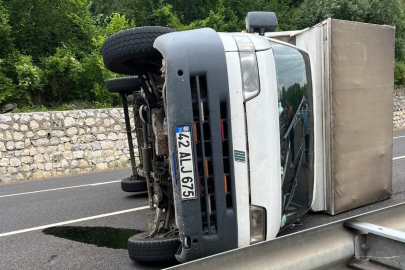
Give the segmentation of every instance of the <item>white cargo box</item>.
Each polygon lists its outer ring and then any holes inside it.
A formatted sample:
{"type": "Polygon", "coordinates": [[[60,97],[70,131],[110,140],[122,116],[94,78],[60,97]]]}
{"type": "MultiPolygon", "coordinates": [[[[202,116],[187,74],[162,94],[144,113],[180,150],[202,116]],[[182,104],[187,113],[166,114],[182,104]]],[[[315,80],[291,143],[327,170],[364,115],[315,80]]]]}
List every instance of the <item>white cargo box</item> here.
{"type": "Polygon", "coordinates": [[[290,43],[308,51],[312,60],[314,116],[314,161],[315,193],[312,209],[316,211],[326,211],[332,215],[388,198],[392,195],[392,165],[393,127],[392,118],[393,108],[392,97],[394,82],[395,27],[361,23],[331,19],[328,19],[315,26],[301,31],[266,33],[266,36],[290,43]]]}

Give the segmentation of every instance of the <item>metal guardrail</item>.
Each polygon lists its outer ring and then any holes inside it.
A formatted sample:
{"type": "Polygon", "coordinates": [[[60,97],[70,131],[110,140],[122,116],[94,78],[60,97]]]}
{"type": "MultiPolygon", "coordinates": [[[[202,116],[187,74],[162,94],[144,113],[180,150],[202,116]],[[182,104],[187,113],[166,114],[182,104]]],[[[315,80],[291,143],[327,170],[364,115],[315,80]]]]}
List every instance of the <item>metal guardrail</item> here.
{"type": "Polygon", "coordinates": [[[405,269],[405,203],[392,206],[325,225],[303,231],[246,247],[230,251],[169,268],[174,270],[187,269],[197,270],[202,269],[290,269],[298,270],[311,269],[405,269]]]}

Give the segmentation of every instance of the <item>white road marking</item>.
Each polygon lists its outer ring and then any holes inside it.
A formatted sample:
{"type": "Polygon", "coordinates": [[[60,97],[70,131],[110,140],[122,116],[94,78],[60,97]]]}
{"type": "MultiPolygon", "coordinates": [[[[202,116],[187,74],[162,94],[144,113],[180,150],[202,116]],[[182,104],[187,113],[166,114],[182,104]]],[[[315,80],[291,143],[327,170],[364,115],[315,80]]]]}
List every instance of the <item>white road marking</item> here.
{"type": "Polygon", "coordinates": [[[0,198],[16,196],[24,195],[29,194],[39,193],[52,191],[56,191],[60,190],[76,188],[85,187],[102,185],[114,183],[122,181],[120,180],[113,180],[115,181],[104,182],[92,184],[79,185],[75,186],[66,187],[51,189],[43,190],[28,192],[14,194],[4,195],[0,196],[0,198]]]}
{"type": "Polygon", "coordinates": [[[19,234],[34,231],[40,230],[52,227],[65,225],[90,220],[106,217],[116,215],[147,209],[150,207],[148,206],[142,206],[144,207],[139,207],[110,213],[93,216],[78,219],[72,220],[56,223],[25,229],[0,234],[0,237],[2,237],[19,234]]]}
{"type": "Polygon", "coordinates": [[[405,157],[405,156],[399,156],[401,157],[397,157],[393,158],[393,160],[404,159],[405,157]]]}
{"type": "Polygon", "coordinates": [[[396,137],[393,137],[393,139],[401,138],[405,138],[405,136],[400,136],[396,137]]]}

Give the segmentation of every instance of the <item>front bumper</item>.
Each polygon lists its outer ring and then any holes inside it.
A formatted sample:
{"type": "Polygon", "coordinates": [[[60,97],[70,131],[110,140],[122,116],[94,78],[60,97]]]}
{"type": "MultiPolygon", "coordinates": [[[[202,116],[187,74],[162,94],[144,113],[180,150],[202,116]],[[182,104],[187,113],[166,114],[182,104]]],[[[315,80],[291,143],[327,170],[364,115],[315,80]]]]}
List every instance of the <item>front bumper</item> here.
{"type": "Polygon", "coordinates": [[[238,239],[235,200],[233,166],[233,155],[229,106],[229,91],[227,69],[225,54],[222,42],[218,34],[213,29],[200,29],[190,31],[170,33],[156,39],[154,46],[161,52],[166,63],[166,83],[167,119],[169,139],[169,149],[172,171],[177,173],[173,178],[173,185],[176,214],[176,221],[182,241],[182,247],[176,256],[178,262],[186,262],[228,250],[237,248],[238,239]],[[180,187],[176,180],[178,176],[178,165],[175,132],[175,127],[181,125],[189,125],[197,135],[193,141],[194,157],[194,169],[197,188],[197,198],[193,200],[181,200],[180,187]]]}

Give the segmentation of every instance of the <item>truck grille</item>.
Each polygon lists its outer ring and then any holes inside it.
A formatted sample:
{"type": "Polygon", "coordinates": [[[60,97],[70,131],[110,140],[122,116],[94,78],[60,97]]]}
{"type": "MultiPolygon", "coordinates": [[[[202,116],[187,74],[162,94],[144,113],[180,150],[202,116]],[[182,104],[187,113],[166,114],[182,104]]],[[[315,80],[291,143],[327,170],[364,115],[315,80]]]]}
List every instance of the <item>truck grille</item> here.
{"type": "Polygon", "coordinates": [[[190,83],[193,108],[194,130],[194,139],[196,148],[197,164],[197,170],[201,210],[202,222],[202,230],[203,234],[215,234],[217,231],[217,207],[216,200],[217,196],[226,195],[226,207],[232,207],[231,187],[228,139],[227,116],[227,110],[226,103],[220,103],[220,108],[209,108],[208,101],[208,93],[206,76],[196,76],[190,78],[190,83]],[[224,173],[223,178],[225,190],[216,190],[215,180],[213,176],[215,170],[222,170],[221,164],[213,164],[212,159],[212,140],[222,140],[222,145],[223,167],[224,173]],[[210,123],[210,112],[220,112],[221,126],[221,134],[218,134],[212,137],[210,123]]]}

